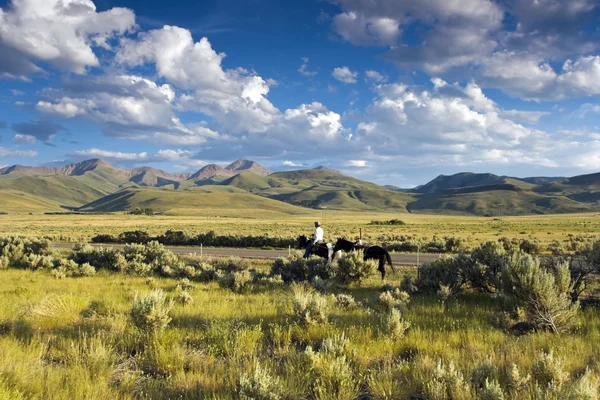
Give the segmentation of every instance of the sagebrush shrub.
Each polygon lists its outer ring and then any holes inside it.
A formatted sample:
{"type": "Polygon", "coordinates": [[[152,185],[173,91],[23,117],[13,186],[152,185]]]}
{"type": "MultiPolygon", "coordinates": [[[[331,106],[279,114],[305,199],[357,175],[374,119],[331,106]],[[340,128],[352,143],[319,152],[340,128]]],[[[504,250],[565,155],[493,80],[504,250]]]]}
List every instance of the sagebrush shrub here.
{"type": "Polygon", "coordinates": [[[267,369],[262,367],[257,362],[252,373],[244,373],[239,379],[237,389],[240,398],[250,400],[281,400],[279,378],[273,377],[267,369]]]}
{"type": "Polygon", "coordinates": [[[428,293],[436,293],[442,285],[448,287],[452,293],[458,293],[466,281],[461,272],[463,263],[466,262],[465,257],[442,257],[432,262],[422,264],[419,268],[419,273],[416,285],[420,291],[428,293]]]}
{"type": "Polygon", "coordinates": [[[171,320],[169,314],[173,307],[173,301],[167,299],[164,293],[161,289],[156,289],[152,291],[141,295],[136,292],[132,305],[130,315],[135,326],[141,331],[145,333],[156,333],[165,329],[171,320]]]}
{"type": "Polygon", "coordinates": [[[227,272],[221,275],[218,280],[219,285],[223,288],[229,289],[234,292],[239,293],[247,289],[252,282],[252,274],[248,271],[239,271],[237,272],[227,272]]]}
{"type": "Polygon", "coordinates": [[[360,283],[371,275],[377,268],[378,262],[375,260],[364,260],[364,254],[362,250],[344,254],[338,261],[337,279],[341,282],[346,284],[353,283],[360,283]]]}
{"type": "Polygon", "coordinates": [[[323,323],[327,322],[329,305],[326,298],[303,285],[294,285],[292,289],[294,297],[293,298],[293,305],[294,319],[299,323],[307,325],[323,323]]]}
{"type": "Polygon", "coordinates": [[[553,351],[540,353],[535,363],[532,365],[531,372],[533,379],[536,383],[543,387],[551,386],[558,387],[567,381],[570,375],[564,369],[564,361],[554,356],[553,351]]]}
{"type": "Polygon", "coordinates": [[[451,361],[445,366],[440,359],[431,377],[424,385],[424,393],[427,398],[433,400],[468,399],[472,399],[471,391],[471,387],[462,374],[451,361]]]}
{"type": "Polygon", "coordinates": [[[339,294],[335,296],[335,303],[337,307],[347,310],[355,308],[358,306],[353,296],[345,294],[339,294]]]}
{"type": "Polygon", "coordinates": [[[325,259],[315,256],[305,259],[301,253],[296,253],[288,259],[279,257],[271,264],[271,275],[280,275],[285,283],[311,281],[317,277],[323,280],[328,280],[334,275],[329,264],[325,259]]]}
{"type": "Polygon", "coordinates": [[[177,297],[177,299],[178,303],[185,306],[186,305],[193,303],[193,297],[186,291],[182,291],[177,297]]]}
{"type": "Polygon", "coordinates": [[[388,336],[395,339],[398,339],[403,337],[408,329],[410,328],[411,324],[403,319],[399,310],[392,308],[388,312],[382,319],[383,332],[388,336]]]}
{"type": "Polygon", "coordinates": [[[486,379],[482,388],[478,393],[477,398],[481,400],[504,400],[505,396],[504,392],[502,388],[498,382],[494,380],[490,380],[486,379]]]}
{"type": "Polygon", "coordinates": [[[590,369],[586,369],[585,373],[576,380],[571,386],[569,395],[568,400],[597,400],[600,396],[599,389],[599,383],[598,379],[590,369]]]}
{"type": "Polygon", "coordinates": [[[514,299],[516,303],[524,308],[528,319],[537,329],[548,329],[556,333],[562,332],[570,328],[574,322],[579,306],[579,302],[573,302],[571,296],[572,287],[568,263],[559,264],[554,270],[547,270],[540,266],[539,259],[526,255],[515,254],[506,261],[502,273],[503,287],[506,294],[514,299]]]}

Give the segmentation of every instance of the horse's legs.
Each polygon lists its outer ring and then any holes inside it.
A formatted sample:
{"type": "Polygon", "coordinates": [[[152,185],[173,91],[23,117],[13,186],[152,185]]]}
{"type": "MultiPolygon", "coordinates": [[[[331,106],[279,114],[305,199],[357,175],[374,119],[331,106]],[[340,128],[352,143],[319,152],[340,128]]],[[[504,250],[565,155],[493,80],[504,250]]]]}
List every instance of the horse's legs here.
{"type": "Polygon", "coordinates": [[[382,278],[382,282],[385,278],[385,261],[384,257],[380,257],[379,262],[379,266],[378,270],[380,271],[382,278]]]}

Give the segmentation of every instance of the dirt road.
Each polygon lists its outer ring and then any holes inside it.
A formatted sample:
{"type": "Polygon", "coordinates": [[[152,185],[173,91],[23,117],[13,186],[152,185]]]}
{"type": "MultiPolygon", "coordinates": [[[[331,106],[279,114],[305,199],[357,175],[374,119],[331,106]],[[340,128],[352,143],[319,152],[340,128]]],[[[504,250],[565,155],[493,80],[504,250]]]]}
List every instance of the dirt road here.
{"type": "MultiPolygon", "coordinates": [[[[201,249],[200,247],[174,246],[166,246],[166,248],[177,254],[182,255],[195,253],[199,255],[210,256],[235,256],[245,258],[272,259],[283,256],[284,257],[288,256],[290,250],[273,250],[251,249],[229,248],[212,248],[206,247],[201,249]]],[[[399,253],[391,255],[394,265],[417,266],[417,254],[407,253],[399,253]]],[[[421,253],[419,256],[419,263],[429,262],[438,258],[440,254],[425,254],[421,253]]],[[[73,244],[65,243],[54,243],[53,247],[59,249],[71,249],[73,244]]],[[[124,245],[108,244],[90,244],[95,247],[105,247],[122,248],[124,245]]],[[[291,249],[292,252],[296,250],[291,249]]]]}

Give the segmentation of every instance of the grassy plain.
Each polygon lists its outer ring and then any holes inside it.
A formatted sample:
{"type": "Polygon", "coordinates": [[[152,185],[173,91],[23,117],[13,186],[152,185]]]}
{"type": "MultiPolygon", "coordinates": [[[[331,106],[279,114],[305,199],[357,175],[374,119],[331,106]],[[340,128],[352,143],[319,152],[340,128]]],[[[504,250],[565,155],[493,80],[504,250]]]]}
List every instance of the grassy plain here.
{"type": "Polygon", "coordinates": [[[469,216],[449,216],[414,214],[370,213],[359,213],[307,210],[304,214],[280,216],[275,210],[271,212],[260,210],[218,211],[206,209],[203,216],[137,216],[121,214],[89,215],[36,215],[16,214],[0,215],[0,235],[19,234],[33,236],[50,236],[54,238],[74,241],[87,240],[99,233],[116,234],[130,230],[144,230],[153,235],[164,233],[167,229],[183,230],[193,233],[213,230],[219,235],[264,235],[292,237],[301,234],[312,234],[312,221],[321,220],[327,240],[333,240],[339,236],[358,237],[361,228],[364,240],[373,242],[383,240],[383,236],[414,235],[425,238],[451,236],[461,237],[476,242],[506,236],[512,238],[534,238],[545,244],[554,240],[563,241],[575,236],[582,236],[589,239],[600,237],[600,213],[592,213],[548,215],[493,218],[469,216]],[[395,218],[403,220],[406,225],[371,225],[370,221],[387,221],[395,218]]]}
{"type": "MultiPolygon", "coordinates": [[[[375,276],[360,287],[342,287],[333,291],[350,294],[370,307],[370,311],[361,308],[346,310],[333,306],[328,323],[305,327],[292,322],[292,293],[288,287],[255,289],[245,294],[235,294],[216,285],[196,283],[190,292],[194,300],[189,306],[177,305],[172,312],[172,321],[164,332],[153,338],[144,337],[130,324],[129,315],[134,294],[157,286],[174,298],[178,295],[177,282],[171,279],[153,279],[105,273],[92,277],[55,280],[46,273],[17,270],[0,270],[3,284],[0,288],[0,399],[124,399],[143,398],[166,399],[236,399],[241,375],[252,373],[258,366],[267,372],[270,382],[277,382],[282,399],[353,399],[360,393],[367,399],[402,399],[422,393],[426,384],[432,380],[439,362],[446,369],[453,365],[466,383],[477,378],[477,368],[488,361],[493,367],[492,374],[506,390],[511,381],[506,376],[515,363],[523,377],[529,374],[539,354],[552,350],[570,380],[574,380],[588,368],[597,374],[600,369],[600,316],[595,308],[587,308],[580,313],[579,326],[573,333],[564,335],[545,333],[516,336],[497,326],[495,322],[501,313],[500,304],[489,297],[473,294],[461,296],[444,306],[435,297],[420,295],[414,296],[402,316],[412,325],[405,337],[393,339],[385,335],[376,303],[381,283],[375,276]],[[327,338],[339,338],[343,336],[346,344],[321,367],[304,350],[310,345],[317,352],[327,338]]],[[[406,270],[392,277],[391,283],[398,285],[403,274],[415,272],[406,270]]],[[[522,393],[515,398],[537,398],[529,393],[522,393]]]]}

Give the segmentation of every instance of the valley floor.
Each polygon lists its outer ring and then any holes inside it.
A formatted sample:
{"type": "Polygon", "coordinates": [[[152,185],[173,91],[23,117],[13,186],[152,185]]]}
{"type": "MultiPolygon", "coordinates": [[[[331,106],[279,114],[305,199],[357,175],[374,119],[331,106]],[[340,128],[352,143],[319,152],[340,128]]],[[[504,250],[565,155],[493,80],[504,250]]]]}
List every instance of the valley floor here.
{"type": "MultiPolygon", "coordinates": [[[[257,287],[237,295],[212,283],[196,283],[187,290],[193,298],[193,303],[176,305],[171,314],[172,320],[164,332],[152,337],[144,336],[131,323],[130,311],[135,295],[161,287],[169,298],[177,298],[181,291],[175,280],[160,278],[150,279],[102,272],[93,277],[54,279],[48,273],[0,269],[0,399],[119,399],[150,398],[157,399],[238,398],[240,391],[261,385],[281,397],[259,397],[295,399],[349,399],[361,394],[366,398],[401,399],[421,394],[432,393],[451,384],[466,393],[491,376],[511,398],[537,398],[532,387],[539,377],[540,358],[551,363],[568,387],[578,388],[586,368],[597,373],[600,367],[600,315],[595,308],[584,309],[579,316],[579,327],[571,334],[557,335],[542,332],[518,337],[499,325],[501,309],[496,300],[475,294],[465,294],[443,306],[435,296],[414,295],[402,315],[412,325],[403,337],[391,338],[386,335],[377,303],[381,281],[374,277],[360,287],[341,287],[331,292],[350,294],[365,307],[343,309],[333,305],[327,323],[304,327],[293,322],[292,292],[288,286],[268,289],[257,287]],[[523,382],[514,382],[516,369],[523,382]]],[[[391,284],[398,285],[402,275],[413,271],[406,270],[392,278],[391,284]]],[[[269,264],[256,264],[259,269],[268,270],[269,264]]]]}

